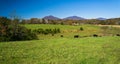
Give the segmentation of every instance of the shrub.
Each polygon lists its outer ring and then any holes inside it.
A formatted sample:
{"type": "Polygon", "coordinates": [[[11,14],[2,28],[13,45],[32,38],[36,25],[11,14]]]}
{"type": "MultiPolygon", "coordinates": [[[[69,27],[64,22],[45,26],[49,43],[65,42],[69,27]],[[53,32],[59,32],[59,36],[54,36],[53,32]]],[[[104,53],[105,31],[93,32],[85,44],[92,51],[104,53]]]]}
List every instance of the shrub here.
{"type": "Polygon", "coordinates": [[[83,31],[84,30],[83,27],[80,27],[80,31],[83,31]]]}
{"type": "Polygon", "coordinates": [[[44,29],[41,28],[33,30],[35,32],[39,34],[45,34],[45,35],[49,34],[53,34],[60,33],[60,29],[58,28],[59,29],[54,28],[56,29],[44,29]]]}
{"type": "Polygon", "coordinates": [[[15,32],[16,33],[13,32],[12,34],[11,41],[20,40],[28,40],[37,39],[37,38],[36,34],[29,29],[28,29],[24,27],[19,26],[15,32]]]}
{"type": "Polygon", "coordinates": [[[60,33],[60,29],[58,27],[57,32],[58,33],[60,33]]]}
{"type": "Polygon", "coordinates": [[[43,33],[45,31],[41,28],[33,30],[33,32],[36,32],[38,34],[43,33]]]}
{"type": "Polygon", "coordinates": [[[19,26],[19,24],[15,24],[15,25],[12,24],[12,20],[11,20],[7,18],[0,18],[0,41],[15,41],[28,40],[37,39],[37,38],[36,34],[29,29],[26,28],[22,26],[19,26]]]}

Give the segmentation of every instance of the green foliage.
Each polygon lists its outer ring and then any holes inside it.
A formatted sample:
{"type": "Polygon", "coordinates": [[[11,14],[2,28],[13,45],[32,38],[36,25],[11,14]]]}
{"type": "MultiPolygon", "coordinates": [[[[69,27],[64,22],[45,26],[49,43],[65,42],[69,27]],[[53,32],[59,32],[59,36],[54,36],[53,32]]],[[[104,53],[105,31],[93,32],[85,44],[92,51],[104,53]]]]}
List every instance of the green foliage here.
{"type": "Polygon", "coordinates": [[[15,33],[13,29],[12,32],[13,30],[11,37],[11,41],[24,40],[28,40],[37,39],[37,38],[36,34],[29,29],[24,28],[26,27],[18,26],[16,30],[15,29],[15,33]]]}
{"type": "Polygon", "coordinates": [[[84,30],[83,27],[80,27],[80,31],[83,31],[84,30]]]}
{"type": "Polygon", "coordinates": [[[58,28],[59,29],[54,28],[56,29],[46,29],[38,28],[40,29],[36,29],[32,31],[35,32],[38,34],[46,34],[44,35],[51,34],[55,34],[60,33],[60,29],[58,28]]]}
{"type": "Polygon", "coordinates": [[[14,41],[27,40],[37,39],[37,38],[36,34],[31,31],[32,30],[25,28],[27,27],[19,26],[18,22],[16,22],[16,20],[11,21],[10,19],[2,17],[1,19],[0,17],[0,41],[14,41]]]}
{"type": "Polygon", "coordinates": [[[64,25],[63,21],[62,23],[61,21],[61,25],[64,25]]]}

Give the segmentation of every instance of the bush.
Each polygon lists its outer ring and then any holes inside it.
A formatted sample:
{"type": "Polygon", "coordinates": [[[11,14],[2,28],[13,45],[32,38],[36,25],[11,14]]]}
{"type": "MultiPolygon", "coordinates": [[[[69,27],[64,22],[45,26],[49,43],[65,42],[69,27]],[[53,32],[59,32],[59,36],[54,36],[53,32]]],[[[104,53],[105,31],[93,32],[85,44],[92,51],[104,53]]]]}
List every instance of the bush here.
{"type": "Polygon", "coordinates": [[[37,32],[35,33],[39,34],[44,32],[44,30],[40,28],[38,29],[33,30],[33,32],[37,32]]]}
{"type": "Polygon", "coordinates": [[[80,31],[83,31],[84,30],[83,27],[80,27],[80,31]]]}
{"type": "Polygon", "coordinates": [[[15,34],[13,31],[11,39],[12,38],[11,42],[12,41],[19,40],[28,40],[37,39],[37,38],[36,34],[29,29],[28,29],[24,27],[19,26],[15,32],[15,34]]]}
{"type": "Polygon", "coordinates": [[[44,35],[51,34],[55,34],[60,33],[60,29],[58,28],[59,29],[54,28],[56,29],[44,29],[40,28],[38,29],[32,30],[38,34],[46,34],[44,35]]]}
{"type": "Polygon", "coordinates": [[[37,38],[36,34],[29,29],[26,28],[22,26],[17,25],[19,24],[13,25],[11,20],[6,18],[0,18],[0,41],[15,41],[28,40],[37,39],[37,38]]]}

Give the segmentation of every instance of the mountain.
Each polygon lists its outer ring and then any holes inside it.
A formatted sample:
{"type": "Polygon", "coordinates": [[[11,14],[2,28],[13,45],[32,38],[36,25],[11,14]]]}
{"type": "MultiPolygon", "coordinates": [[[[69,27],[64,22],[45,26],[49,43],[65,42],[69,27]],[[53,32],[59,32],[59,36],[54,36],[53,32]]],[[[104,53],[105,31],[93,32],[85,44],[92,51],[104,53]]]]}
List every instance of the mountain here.
{"type": "Polygon", "coordinates": [[[45,16],[43,19],[55,20],[59,20],[60,18],[50,15],[49,16],[45,16]]]}
{"type": "Polygon", "coordinates": [[[86,19],[81,17],[75,16],[72,16],[64,18],[64,20],[84,20],[86,19]]]}
{"type": "Polygon", "coordinates": [[[106,20],[106,18],[105,18],[99,17],[101,18],[95,18],[98,20],[106,20]]]}

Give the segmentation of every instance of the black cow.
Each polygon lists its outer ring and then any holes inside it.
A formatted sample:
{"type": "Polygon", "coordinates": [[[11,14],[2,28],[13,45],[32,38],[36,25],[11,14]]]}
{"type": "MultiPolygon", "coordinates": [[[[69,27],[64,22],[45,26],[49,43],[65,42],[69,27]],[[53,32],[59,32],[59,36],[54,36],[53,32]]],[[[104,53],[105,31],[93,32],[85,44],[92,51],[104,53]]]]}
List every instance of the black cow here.
{"type": "Polygon", "coordinates": [[[79,38],[79,35],[74,35],[74,38],[79,38]]]}
{"type": "Polygon", "coordinates": [[[116,36],[120,36],[120,34],[116,34],[116,36]]]}
{"type": "Polygon", "coordinates": [[[63,37],[63,35],[60,35],[60,37],[63,37]]]}
{"type": "Polygon", "coordinates": [[[98,37],[98,35],[97,34],[93,34],[93,37],[98,37]]]}

